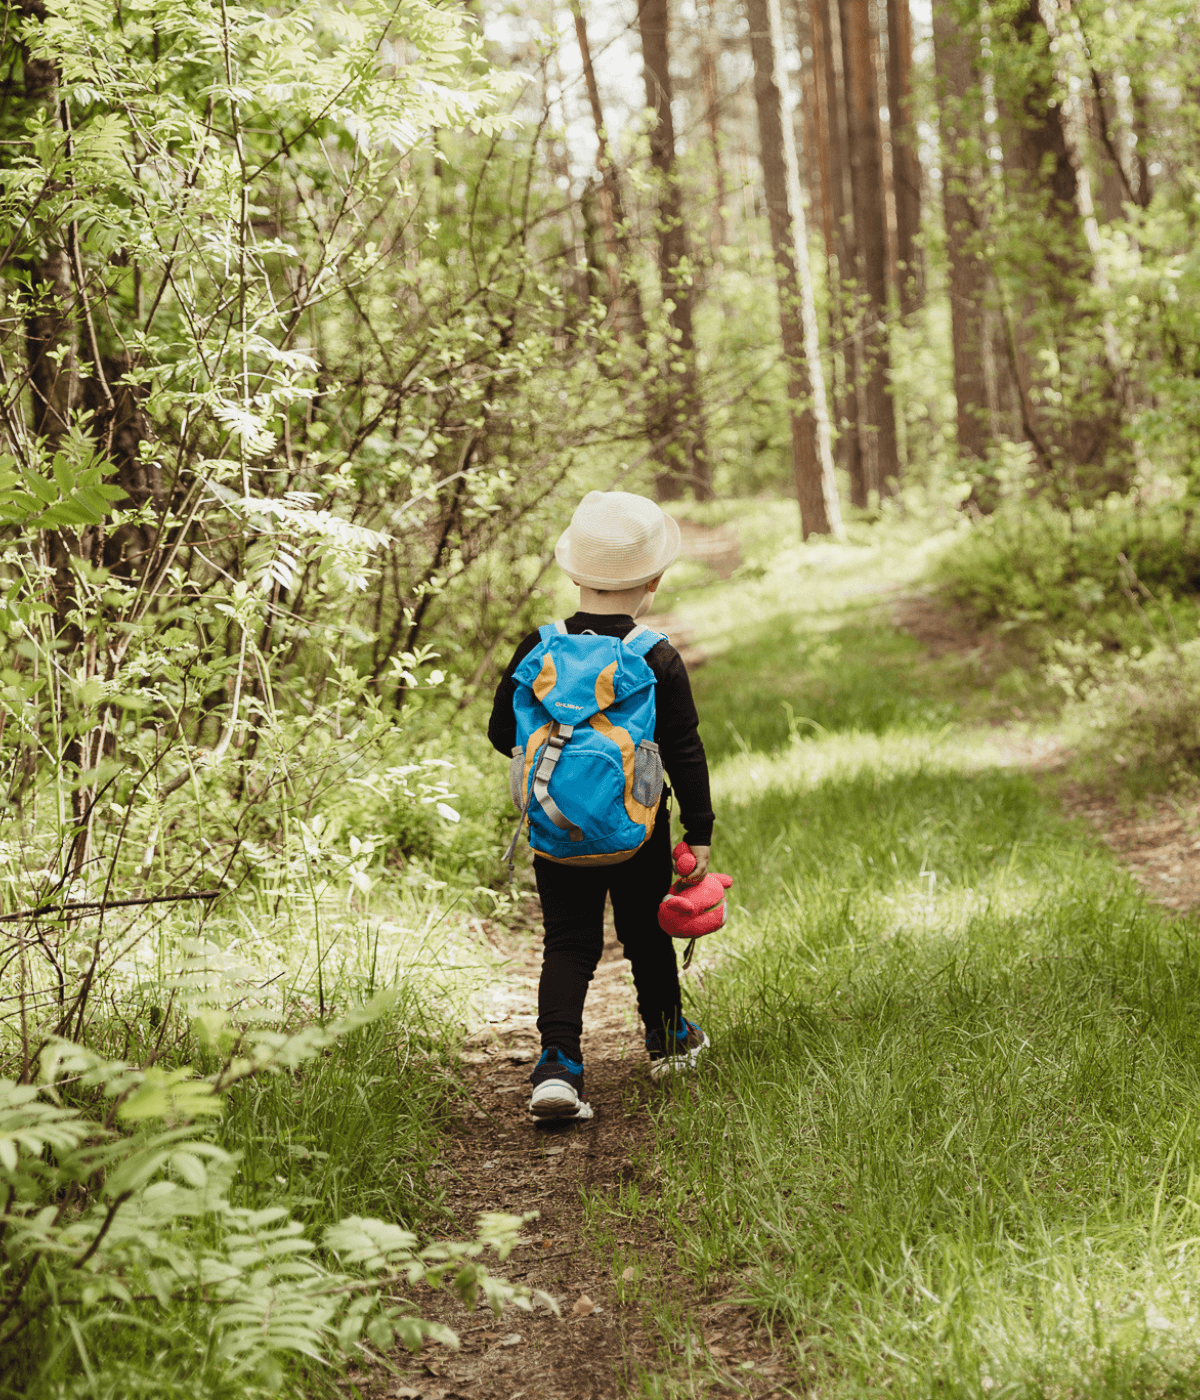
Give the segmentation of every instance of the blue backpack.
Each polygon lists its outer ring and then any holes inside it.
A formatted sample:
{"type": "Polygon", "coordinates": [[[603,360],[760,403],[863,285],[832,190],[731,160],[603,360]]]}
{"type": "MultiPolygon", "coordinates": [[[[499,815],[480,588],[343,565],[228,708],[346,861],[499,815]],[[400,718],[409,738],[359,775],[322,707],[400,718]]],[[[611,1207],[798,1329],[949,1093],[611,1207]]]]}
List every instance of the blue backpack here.
{"type": "Polygon", "coordinates": [[[523,825],[534,853],[560,864],[603,865],[626,861],[651,837],[663,784],[663,765],[654,736],[656,715],[654,674],[644,657],[664,636],[638,624],[623,639],[586,632],[572,636],[560,620],[539,628],[539,642],[514,671],[517,742],[511,757],[509,789],[522,818],[506,854],[510,864],[523,825]]]}

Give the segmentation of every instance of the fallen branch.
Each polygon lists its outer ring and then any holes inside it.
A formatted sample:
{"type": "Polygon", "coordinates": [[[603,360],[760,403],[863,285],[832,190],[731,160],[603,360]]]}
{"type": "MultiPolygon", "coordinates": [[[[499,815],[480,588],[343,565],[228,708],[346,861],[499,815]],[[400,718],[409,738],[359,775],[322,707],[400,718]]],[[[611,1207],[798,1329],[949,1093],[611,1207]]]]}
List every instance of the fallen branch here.
{"type": "Polygon", "coordinates": [[[216,898],[222,891],[210,891],[155,897],[119,900],[72,902],[44,905],[31,909],[0,916],[0,923],[10,923],[58,912],[76,912],[86,910],[104,911],[108,909],[210,899],[216,898]]]}

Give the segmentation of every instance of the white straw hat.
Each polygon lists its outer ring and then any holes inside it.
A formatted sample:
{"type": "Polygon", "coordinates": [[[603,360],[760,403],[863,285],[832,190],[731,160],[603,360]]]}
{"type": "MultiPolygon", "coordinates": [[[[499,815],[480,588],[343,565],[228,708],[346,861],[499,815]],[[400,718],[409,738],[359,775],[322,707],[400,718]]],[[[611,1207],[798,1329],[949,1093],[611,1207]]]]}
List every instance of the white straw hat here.
{"type": "Polygon", "coordinates": [[[681,540],[679,525],[651,500],[633,493],[589,491],[575,510],[570,525],[557,542],[555,553],[558,564],[576,583],[604,591],[619,591],[645,584],[660,575],[679,553],[681,540]]]}

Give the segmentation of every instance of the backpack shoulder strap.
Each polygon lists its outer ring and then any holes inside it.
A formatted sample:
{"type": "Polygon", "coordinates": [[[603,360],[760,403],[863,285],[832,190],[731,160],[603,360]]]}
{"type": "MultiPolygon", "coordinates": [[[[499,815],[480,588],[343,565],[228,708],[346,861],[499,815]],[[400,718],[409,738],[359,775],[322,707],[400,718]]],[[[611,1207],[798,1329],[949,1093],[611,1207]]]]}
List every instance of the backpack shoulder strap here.
{"type": "Polygon", "coordinates": [[[643,657],[661,641],[667,640],[665,634],[654,631],[641,624],[636,624],[633,629],[622,638],[622,645],[637,656],[643,657]]]}
{"type": "Polygon", "coordinates": [[[553,635],[567,635],[567,629],[564,621],[560,620],[544,624],[538,628],[539,636],[542,642],[547,642],[553,635]]]}

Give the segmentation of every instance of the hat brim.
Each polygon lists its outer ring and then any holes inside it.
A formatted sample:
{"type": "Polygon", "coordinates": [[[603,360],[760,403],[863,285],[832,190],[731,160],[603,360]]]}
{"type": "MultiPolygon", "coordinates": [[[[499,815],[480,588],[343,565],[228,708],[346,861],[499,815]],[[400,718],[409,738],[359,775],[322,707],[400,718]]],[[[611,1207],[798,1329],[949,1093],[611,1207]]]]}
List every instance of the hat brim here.
{"type": "Polygon", "coordinates": [[[563,532],[556,545],[555,556],[557,564],[575,583],[599,590],[616,592],[640,586],[656,578],[677,559],[681,546],[681,532],[678,522],[672,517],[664,513],[665,535],[661,556],[651,568],[635,577],[625,578],[592,574],[582,572],[572,564],[570,545],[570,528],[563,532]]]}

